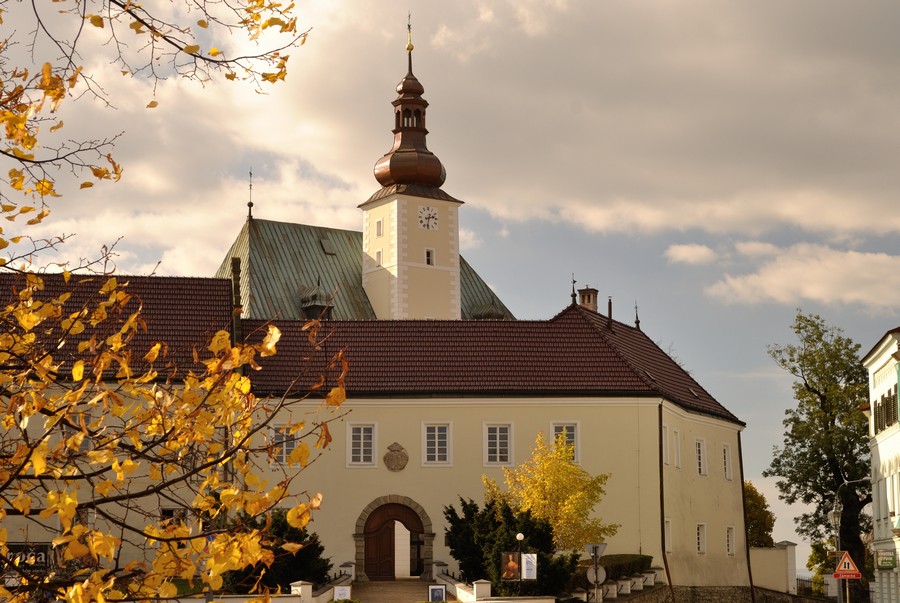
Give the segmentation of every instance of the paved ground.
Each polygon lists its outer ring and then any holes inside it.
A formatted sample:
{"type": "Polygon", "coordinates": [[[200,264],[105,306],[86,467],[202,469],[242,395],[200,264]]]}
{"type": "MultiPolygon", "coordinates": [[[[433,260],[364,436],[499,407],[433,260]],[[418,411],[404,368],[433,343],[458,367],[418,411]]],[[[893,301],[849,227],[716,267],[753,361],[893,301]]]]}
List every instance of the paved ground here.
{"type": "Polygon", "coordinates": [[[352,598],[363,603],[418,603],[428,601],[428,583],[417,579],[413,580],[402,580],[391,582],[353,582],[351,594],[352,598]]]}

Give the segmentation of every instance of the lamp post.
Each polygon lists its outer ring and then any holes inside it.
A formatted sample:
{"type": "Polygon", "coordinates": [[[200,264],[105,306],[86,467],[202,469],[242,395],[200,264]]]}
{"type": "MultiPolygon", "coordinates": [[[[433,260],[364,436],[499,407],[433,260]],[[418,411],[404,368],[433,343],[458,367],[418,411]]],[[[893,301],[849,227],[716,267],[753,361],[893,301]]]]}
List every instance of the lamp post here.
{"type": "Polygon", "coordinates": [[[525,536],[520,532],[516,534],[516,538],[518,545],[518,561],[519,565],[518,572],[518,583],[517,594],[521,594],[522,572],[523,566],[522,551],[522,547],[525,536]]]}
{"type": "MultiPolygon", "coordinates": [[[[840,526],[843,506],[836,492],[836,494],[834,505],[832,510],[828,512],[828,520],[834,530],[835,538],[835,553],[837,562],[841,561],[838,556],[840,553],[840,526]]],[[[837,599],[838,603],[842,603],[842,595],[840,582],[837,586],[837,599]]],[[[838,491],[841,490],[839,486],[838,491]]]]}

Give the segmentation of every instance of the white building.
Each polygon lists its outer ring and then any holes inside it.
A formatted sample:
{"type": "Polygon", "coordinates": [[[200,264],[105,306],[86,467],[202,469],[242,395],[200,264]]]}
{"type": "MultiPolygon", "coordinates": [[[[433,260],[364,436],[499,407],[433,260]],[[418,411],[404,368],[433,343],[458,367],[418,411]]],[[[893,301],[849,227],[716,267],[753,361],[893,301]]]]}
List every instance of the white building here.
{"type": "Polygon", "coordinates": [[[869,426],[872,490],[872,510],[876,559],[876,575],[871,587],[874,603],[900,603],[900,572],[897,568],[897,558],[900,547],[900,472],[900,425],[898,421],[898,371],[900,367],[900,327],[887,332],[862,360],[869,373],[869,392],[870,399],[869,426]]]}

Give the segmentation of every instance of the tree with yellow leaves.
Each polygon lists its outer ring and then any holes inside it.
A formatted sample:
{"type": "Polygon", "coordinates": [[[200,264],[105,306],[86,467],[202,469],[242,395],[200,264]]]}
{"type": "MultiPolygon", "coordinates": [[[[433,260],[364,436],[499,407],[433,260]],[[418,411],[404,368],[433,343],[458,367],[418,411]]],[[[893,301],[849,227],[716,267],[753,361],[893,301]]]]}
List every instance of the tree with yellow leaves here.
{"type": "MultiPolygon", "coordinates": [[[[0,153],[12,166],[3,174],[10,189],[42,200],[56,195],[55,173],[61,169],[88,176],[80,186],[89,189],[95,181],[118,180],[123,170],[110,153],[117,134],[82,140],[67,139],[57,111],[64,100],[95,100],[112,107],[116,100],[108,98],[101,73],[90,65],[108,64],[116,68],[106,73],[148,79],[156,90],[156,82],[171,77],[207,82],[218,71],[228,80],[249,82],[258,88],[284,80],[287,73],[288,49],[304,44],[308,31],[298,31],[293,2],[285,4],[271,0],[214,0],[137,3],[121,0],[59,0],[29,3],[18,1],[0,4],[0,118],[5,145],[0,146],[0,153]]],[[[31,220],[41,220],[49,210],[42,202],[38,208],[27,205],[20,209],[8,190],[0,190],[3,214],[30,213],[31,220]]],[[[158,102],[151,98],[146,107],[153,109],[158,102]]]]}
{"type": "MultiPolygon", "coordinates": [[[[273,562],[276,554],[265,546],[267,522],[233,523],[228,517],[261,518],[276,509],[285,509],[288,525],[302,529],[323,500],[321,494],[299,494],[293,480],[330,440],[328,423],[339,416],[347,365],[340,352],[330,360],[335,372],[331,388],[315,377],[307,386],[308,396],[319,395],[331,414],[318,421],[315,415],[290,413],[300,398],[256,397],[248,374],[259,367],[258,360],[275,354],[281,332],[273,324],[244,342],[234,342],[226,329],[217,331],[187,365],[175,363],[165,342],[138,345],[148,327],[132,284],[105,276],[24,274],[3,278],[0,339],[0,565],[4,570],[0,599],[12,603],[39,600],[82,602],[151,600],[176,596],[180,582],[190,582],[199,593],[220,590],[226,572],[273,562]]],[[[318,321],[305,325],[312,344],[319,340],[318,321]]],[[[295,553],[304,543],[283,543],[281,549],[295,553]]]]}
{"type": "Polygon", "coordinates": [[[500,486],[492,479],[483,476],[487,501],[502,501],[518,512],[529,512],[536,518],[547,521],[553,528],[554,542],[559,550],[575,550],[589,542],[600,542],[615,534],[618,528],[618,524],[606,524],[598,517],[594,516],[595,508],[605,493],[605,486],[610,474],[591,475],[574,461],[574,445],[566,441],[565,434],[561,434],[553,444],[547,443],[542,432],[536,439],[531,458],[512,469],[504,468],[506,491],[501,491],[500,486]]]}

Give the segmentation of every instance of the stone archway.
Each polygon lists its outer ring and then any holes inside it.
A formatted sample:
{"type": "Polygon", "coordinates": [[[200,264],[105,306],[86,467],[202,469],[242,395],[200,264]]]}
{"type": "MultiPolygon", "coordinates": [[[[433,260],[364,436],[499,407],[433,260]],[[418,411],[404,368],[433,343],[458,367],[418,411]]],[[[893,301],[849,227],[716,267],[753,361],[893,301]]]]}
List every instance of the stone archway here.
{"type": "MultiPolygon", "coordinates": [[[[386,521],[398,521],[408,529],[417,533],[421,530],[421,550],[422,572],[419,579],[428,581],[432,580],[433,544],[434,536],[433,525],[425,509],[413,499],[398,495],[388,495],[373,500],[361,512],[357,520],[353,536],[355,543],[356,580],[367,582],[370,578],[366,572],[367,562],[367,547],[377,546],[377,535],[386,521]]],[[[369,550],[369,565],[371,566],[374,552],[369,550]]]]}

